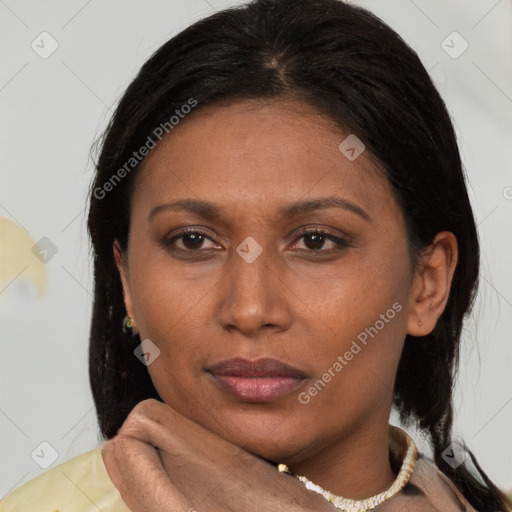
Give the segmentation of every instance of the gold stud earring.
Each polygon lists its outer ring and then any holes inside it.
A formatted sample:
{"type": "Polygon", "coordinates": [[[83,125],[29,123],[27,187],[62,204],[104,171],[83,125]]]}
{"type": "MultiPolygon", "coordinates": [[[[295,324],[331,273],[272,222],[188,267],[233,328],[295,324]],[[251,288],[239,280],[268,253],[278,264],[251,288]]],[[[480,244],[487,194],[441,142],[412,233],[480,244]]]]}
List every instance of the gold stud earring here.
{"type": "Polygon", "coordinates": [[[422,322],[420,320],[418,323],[419,326],[422,326],[422,322]]]}
{"type": "Polygon", "coordinates": [[[131,317],[127,316],[125,316],[123,320],[122,325],[123,332],[127,335],[134,337],[138,334],[134,332],[134,328],[135,324],[134,321],[131,317]]]}

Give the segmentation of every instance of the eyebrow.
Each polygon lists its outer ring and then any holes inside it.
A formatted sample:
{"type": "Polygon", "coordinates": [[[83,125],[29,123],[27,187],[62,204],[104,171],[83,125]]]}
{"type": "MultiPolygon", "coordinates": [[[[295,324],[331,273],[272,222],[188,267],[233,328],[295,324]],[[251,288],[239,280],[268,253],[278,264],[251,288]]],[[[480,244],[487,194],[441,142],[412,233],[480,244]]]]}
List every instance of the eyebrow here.
{"type": "MultiPolygon", "coordinates": [[[[301,201],[282,206],[278,211],[278,215],[285,219],[289,219],[301,214],[306,214],[318,210],[337,207],[347,210],[358,215],[368,221],[371,220],[370,216],[359,206],[345,199],[334,196],[328,196],[314,199],[301,201]]],[[[149,222],[158,213],[168,209],[181,210],[196,214],[204,218],[220,221],[224,218],[223,212],[221,208],[215,204],[202,200],[186,198],[159,205],[152,209],[148,217],[149,222]]]]}

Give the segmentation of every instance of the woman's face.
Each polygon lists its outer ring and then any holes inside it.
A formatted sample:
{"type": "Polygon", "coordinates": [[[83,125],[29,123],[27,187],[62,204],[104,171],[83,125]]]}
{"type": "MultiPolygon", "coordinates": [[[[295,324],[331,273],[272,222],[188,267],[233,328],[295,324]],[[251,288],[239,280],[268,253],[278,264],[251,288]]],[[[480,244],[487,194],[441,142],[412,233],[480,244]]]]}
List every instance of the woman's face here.
{"type": "Polygon", "coordinates": [[[164,401],[179,412],[225,438],[268,459],[291,464],[328,447],[362,424],[387,424],[392,400],[394,378],[407,327],[412,276],[404,219],[387,180],[373,166],[366,151],[354,160],[357,153],[337,148],[349,136],[305,104],[247,100],[228,106],[209,107],[188,116],[147,156],[137,180],[132,201],[128,253],[122,271],[127,310],[134,319],[142,340],[149,339],[161,352],[147,367],[155,387],[164,401]],[[244,373],[234,365],[223,368],[231,376],[217,377],[211,371],[214,365],[237,357],[251,361],[273,358],[298,370],[301,378],[274,368],[258,373],[244,373]],[[170,203],[187,200],[195,208],[172,207],[170,203]],[[302,233],[316,228],[326,232],[325,238],[302,233]],[[338,206],[326,199],[339,200],[338,206]]]}

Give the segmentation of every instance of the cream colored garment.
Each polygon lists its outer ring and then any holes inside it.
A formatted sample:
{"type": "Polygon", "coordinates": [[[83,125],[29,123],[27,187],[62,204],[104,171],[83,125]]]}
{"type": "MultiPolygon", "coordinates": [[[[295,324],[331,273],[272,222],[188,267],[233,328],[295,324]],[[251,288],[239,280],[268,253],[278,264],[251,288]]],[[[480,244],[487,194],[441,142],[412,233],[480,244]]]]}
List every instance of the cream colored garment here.
{"type": "Polygon", "coordinates": [[[0,502],[0,512],[130,512],[110,478],[108,474],[101,455],[101,447],[75,457],[41,474],[12,492],[0,502]]]}
{"type": "MultiPolygon", "coordinates": [[[[66,462],[47,471],[13,491],[0,502],[0,512],[99,512],[130,512],[109,477],[101,455],[101,447],[71,459],[66,462]]],[[[408,484],[396,495],[374,509],[377,512],[476,512],[468,503],[450,480],[430,461],[421,455],[416,463],[408,484]]],[[[392,456],[400,465],[404,458],[409,437],[403,430],[390,425],[390,448],[392,456]]]]}

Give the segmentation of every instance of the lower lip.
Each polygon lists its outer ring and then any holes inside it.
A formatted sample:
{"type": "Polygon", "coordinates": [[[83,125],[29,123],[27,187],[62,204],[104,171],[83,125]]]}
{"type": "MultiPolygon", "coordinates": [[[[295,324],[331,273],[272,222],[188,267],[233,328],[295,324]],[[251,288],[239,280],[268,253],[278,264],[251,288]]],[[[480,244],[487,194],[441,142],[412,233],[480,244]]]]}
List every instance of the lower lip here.
{"type": "Polygon", "coordinates": [[[222,386],[225,389],[242,401],[247,402],[255,402],[257,403],[273,401],[299,388],[305,380],[301,378],[281,377],[259,377],[247,378],[236,376],[219,375],[211,374],[222,386]]]}

